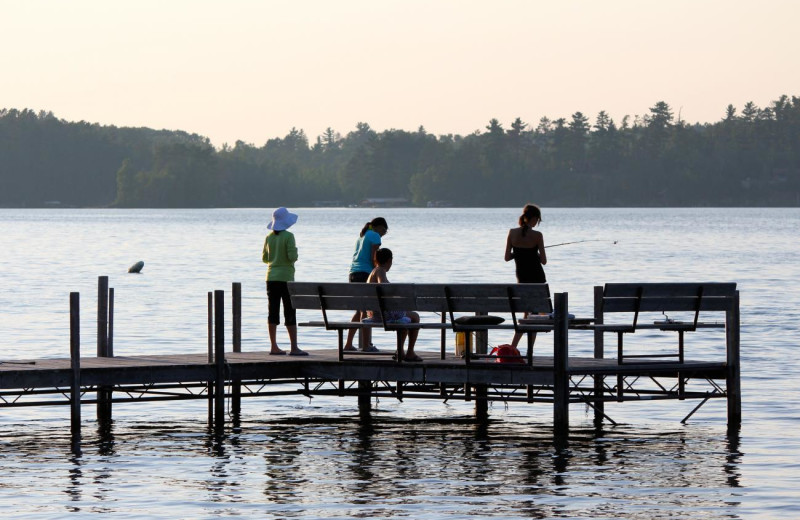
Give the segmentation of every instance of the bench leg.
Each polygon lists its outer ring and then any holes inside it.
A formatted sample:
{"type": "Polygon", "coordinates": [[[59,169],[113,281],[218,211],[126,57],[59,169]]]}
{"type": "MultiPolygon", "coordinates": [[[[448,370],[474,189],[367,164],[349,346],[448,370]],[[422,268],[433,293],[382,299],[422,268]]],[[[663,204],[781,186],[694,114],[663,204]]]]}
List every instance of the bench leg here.
{"type": "MultiPolygon", "coordinates": [[[[440,333],[440,359],[445,361],[446,355],[446,331],[443,327],[440,333]]],[[[441,313],[441,323],[445,323],[445,313],[441,313]]]]}
{"type": "MultiPolygon", "coordinates": [[[[685,395],[685,381],[681,372],[677,372],[678,382],[678,389],[679,399],[683,400],[685,395]]],[[[680,330],[679,333],[679,363],[684,364],[684,331],[680,330]]]]}
{"type": "Polygon", "coordinates": [[[536,332],[527,332],[527,361],[529,366],[532,366],[533,351],[533,347],[536,339],[536,332]]]}

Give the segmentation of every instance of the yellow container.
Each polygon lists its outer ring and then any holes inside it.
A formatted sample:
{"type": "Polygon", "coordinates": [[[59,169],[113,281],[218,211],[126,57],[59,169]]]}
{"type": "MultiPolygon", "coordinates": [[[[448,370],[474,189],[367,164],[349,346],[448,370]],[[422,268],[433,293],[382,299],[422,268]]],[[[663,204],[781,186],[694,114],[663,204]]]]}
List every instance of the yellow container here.
{"type": "Polygon", "coordinates": [[[468,350],[472,354],[472,334],[467,332],[455,332],[455,355],[458,357],[463,357],[468,350]]]}

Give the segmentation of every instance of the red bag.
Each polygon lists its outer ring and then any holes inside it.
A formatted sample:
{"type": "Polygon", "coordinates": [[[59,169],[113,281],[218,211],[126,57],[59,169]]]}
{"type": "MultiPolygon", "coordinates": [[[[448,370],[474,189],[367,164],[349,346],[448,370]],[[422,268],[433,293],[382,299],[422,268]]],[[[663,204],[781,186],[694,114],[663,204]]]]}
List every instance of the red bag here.
{"type": "Polygon", "coordinates": [[[524,363],[524,360],[517,348],[507,344],[503,344],[493,348],[490,354],[497,357],[496,362],[499,363],[524,363]]]}

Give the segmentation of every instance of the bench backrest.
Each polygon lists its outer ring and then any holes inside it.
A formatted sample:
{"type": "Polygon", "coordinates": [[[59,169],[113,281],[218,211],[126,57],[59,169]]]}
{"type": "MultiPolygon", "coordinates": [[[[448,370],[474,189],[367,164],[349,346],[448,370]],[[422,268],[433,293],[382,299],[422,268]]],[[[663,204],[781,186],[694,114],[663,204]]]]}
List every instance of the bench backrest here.
{"type": "Polygon", "coordinates": [[[328,283],[310,282],[288,282],[289,291],[294,307],[300,309],[341,310],[411,310],[437,312],[513,312],[548,313],[553,311],[548,284],[378,284],[335,282],[328,283]]]}
{"type": "Polygon", "coordinates": [[[547,313],[552,312],[552,303],[548,284],[470,284],[415,284],[417,310],[437,312],[494,312],[509,313],[516,312],[547,313]]]}
{"type": "Polygon", "coordinates": [[[376,284],[356,283],[325,283],[303,282],[288,282],[288,288],[293,306],[297,309],[342,310],[367,310],[378,311],[380,307],[376,290],[376,284]]]}
{"type": "Polygon", "coordinates": [[[604,286],[602,298],[602,313],[634,313],[633,324],[635,326],[640,312],[693,312],[695,325],[701,311],[724,311],[729,308],[730,300],[736,294],[736,283],[609,283],[604,286]]]}
{"type": "Polygon", "coordinates": [[[339,283],[289,282],[288,286],[293,305],[298,309],[318,309],[323,311],[338,310],[401,311],[414,310],[416,305],[414,288],[413,284],[395,284],[339,283]]]}

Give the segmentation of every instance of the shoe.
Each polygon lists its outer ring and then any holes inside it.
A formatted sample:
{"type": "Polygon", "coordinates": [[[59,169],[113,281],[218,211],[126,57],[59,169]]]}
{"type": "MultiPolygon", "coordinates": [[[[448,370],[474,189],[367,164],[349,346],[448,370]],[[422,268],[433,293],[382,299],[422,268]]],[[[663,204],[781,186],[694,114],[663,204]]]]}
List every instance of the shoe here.
{"type": "Polygon", "coordinates": [[[298,349],[289,352],[288,356],[309,356],[308,352],[298,349]]]}
{"type": "Polygon", "coordinates": [[[362,350],[362,352],[373,353],[377,353],[381,351],[376,347],[374,345],[370,344],[370,345],[362,350]]]}

